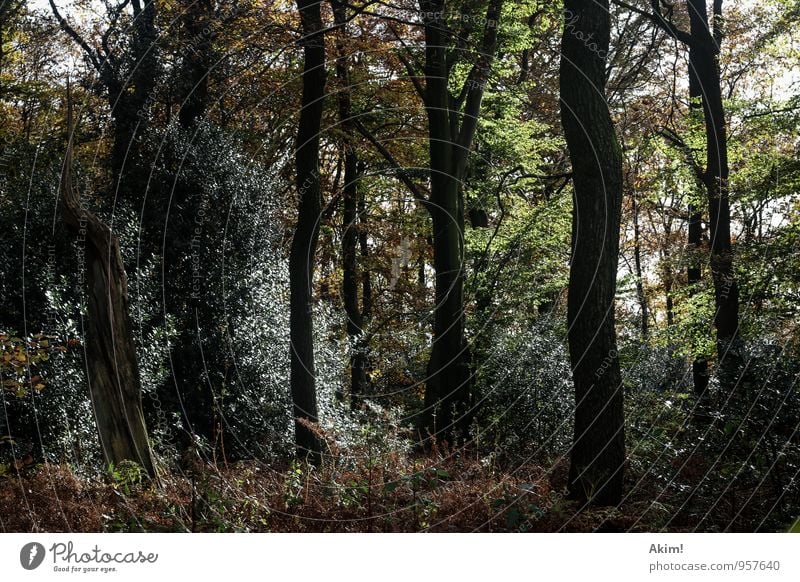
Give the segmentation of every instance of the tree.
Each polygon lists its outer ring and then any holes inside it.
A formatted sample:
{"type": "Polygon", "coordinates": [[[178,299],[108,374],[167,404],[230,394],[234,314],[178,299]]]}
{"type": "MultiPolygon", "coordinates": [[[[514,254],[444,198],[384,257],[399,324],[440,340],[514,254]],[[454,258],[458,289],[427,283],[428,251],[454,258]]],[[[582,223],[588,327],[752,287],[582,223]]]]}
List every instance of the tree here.
{"type": "MultiPolygon", "coordinates": [[[[470,353],[465,337],[464,296],[464,230],[465,212],[463,183],[467,175],[467,163],[476,133],[483,96],[497,49],[502,0],[488,0],[484,15],[478,17],[464,5],[448,9],[443,0],[420,0],[419,5],[424,37],[424,64],[420,75],[417,54],[403,41],[398,56],[425,108],[427,119],[429,193],[412,179],[412,173],[404,170],[392,154],[364,124],[357,122],[356,127],[378,150],[419,203],[428,211],[432,225],[433,266],[435,272],[433,320],[433,334],[425,384],[424,406],[418,422],[422,442],[429,444],[431,439],[454,440],[466,437],[472,415],[470,353]],[[470,50],[469,44],[476,35],[478,49],[470,50]],[[457,67],[464,72],[458,76],[454,73],[457,67]]],[[[389,27],[397,39],[401,38],[391,23],[389,27]]],[[[424,263],[419,270],[424,276],[424,263]]]]}
{"type": "Polygon", "coordinates": [[[111,160],[111,168],[115,187],[123,188],[128,192],[135,191],[141,180],[141,167],[131,161],[137,144],[135,136],[142,134],[147,123],[147,105],[151,98],[156,84],[158,65],[157,53],[156,4],[151,0],[142,4],[141,0],[123,0],[116,5],[107,4],[107,25],[101,36],[99,47],[91,46],[69,23],[61,14],[53,0],[49,0],[50,7],[61,28],[81,49],[86,60],[96,72],[114,121],[111,160]],[[119,25],[126,15],[126,8],[130,3],[131,9],[130,21],[127,27],[119,25]],[[118,50],[116,41],[121,30],[125,38],[120,43],[124,48],[118,50]]]}
{"type": "Polygon", "coordinates": [[[295,422],[295,439],[299,456],[317,463],[321,453],[321,442],[307,423],[317,422],[317,410],[313,334],[312,302],[314,263],[319,233],[321,209],[319,146],[326,78],[324,35],[320,4],[318,0],[297,0],[302,32],[301,44],[304,51],[304,65],[302,77],[302,95],[295,154],[296,184],[298,199],[298,215],[290,250],[290,337],[291,389],[295,422]]]}
{"type": "Polygon", "coordinates": [[[209,73],[212,66],[215,19],[221,16],[214,13],[212,0],[197,0],[184,3],[180,18],[188,47],[184,51],[179,73],[178,90],[180,107],[179,120],[182,127],[187,128],[205,117],[209,102],[209,73]]]}
{"type": "MultiPolygon", "coordinates": [[[[152,478],[156,473],[142,411],[141,388],[136,349],[131,331],[126,273],[117,236],[105,222],[84,208],[72,182],[72,133],[71,96],[68,97],[69,142],[63,168],[60,190],[66,226],[86,239],[85,274],[89,290],[87,342],[88,382],[102,449],[108,462],[131,460],[139,463],[152,478]]],[[[129,163],[130,175],[124,176],[126,162],[137,143],[134,138],[148,116],[142,114],[155,86],[156,70],[156,52],[155,6],[152,1],[143,6],[139,0],[131,0],[133,21],[130,30],[129,49],[120,54],[113,52],[108,41],[117,31],[117,24],[129,2],[108,8],[109,24],[101,39],[101,49],[93,48],[61,15],[54,2],[50,0],[50,6],[62,30],[81,48],[86,59],[98,74],[114,119],[111,161],[111,183],[125,194],[134,192],[142,174],[140,164],[129,163]]]]}
{"type": "Polygon", "coordinates": [[[343,135],[341,141],[342,156],[344,160],[342,231],[342,266],[343,270],[342,297],[347,318],[347,333],[351,348],[350,367],[350,398],[351,406],[357,406],[367,385],[366,368],[367,363],[363,312],[359,304],[358,284],[359,280],[358,257],[360,230],[364,229],[358,224],[359,186],[359,161],[355,146],[355,137],[356,131],[352,117],[351,91],[349,70],[350,65],[343,39],[347,31],[346,4],[337,0],[333,0],[334,23],[338,27],[336,41],[336,77],[339,84],[337,95],[338,113],[343,135]]]}
{"type": "Polygon", "coordinates": [[[722,0],[714,0],[713,24],[709,22],[705,0],[687,0],[690,22],[689,46],[690,50],[690,76],[694,76],[695,93],[700,93],[706,134],[706,164],[702,179],[705,184],[709,208],[710,263],[714,285],[715,309],[714,323],[717,331],[717,356],[723,369],[735,369],[735,354],[729,354],[738,332],[738,287],[733,267],[733,253],[731,237],[731,217],[729,197],[729,174],[727,132],[718,59],[722,37],[722,0]]]}
{"type": "MultiPolygon", "coordinates": [[[[697,174],[705,189],[709,213],[710,264],[714,288],[717,355],[724,384],[729,385],[734,381],[739,359],[736,352],[736,343],[739,321],[739,292],[734,270],[729,189],[728,141],[719,62],[723,20],[721,0],[713,0],[713,20],[709,20],[706,0],[685,0],[690,26],[688,33],[673,22],[673,7],[663,14],[659,0],[651,0],[652,13],[647,12],[617,0],[617,4],[646,15],[671,36],[689,48],[689,67],[690,95],[696,108],[698,99],[703,113],[705,137],[705,164],[697,174]]],[[[695,390],[702,395],[707,384],[706,364],[702,358],[696,358],[693,367],[695,390]]],[[[690,210],[689,244],[694,247],[698,246],[701,232],[701,216],[693,205],[690,210]]],[[[698,268],[694,264],[689,271],[690,283],[696,284],[699,280],[698,268]]]]}
{"type": "Polygon", "coordinates": [[[605,95],[605,62],[610,36],[610,19],[607,0],[568,0],[565,4],[565,26],[563,34],[560,73],[561,118],[573,171],[574,196],[573,201],[572,251],[568,301],[568,342],[575,387],[575,421],[569,480],[570,495],[580,501],[602,505],[618,503],[622,497],[625,456],[622,383],[616,346],[614,304],[619,246],[622,182],[621,154],[605,95]]]}
{"type": "Polygon", "coordinates": [[[436,276],[433,338],[428,368],[422,425],[424,436],[451,439],[459,432],[461,437],[466,436],[470,419],[470,382],[469,356],[464,331],[464,204],[462,183],[466,172],[468,155],[475,135],[482,98],[497,47],[502,0],[490,0],[486,10],[485,25],[476,59],[458,95],[451,94],[449,86],[452,71],[463,46],[448,50],[454,35],[458,44],[468,37],[469,29],[454,34],[445,27],[445,0],[422,0],[419,5],[423,15],[425,39],[424,89],[420,88],[428,117],[428,137],[430,162],[430,195],[425,204],[431,216],[433,231],[433,259],[436,276]]]}
{"type": "Polygon", "coordinates": [[[141,397],[141,385],[135,346],[129,318],[127,280],[117,237],[103,221],[83,206],[72,179],[73,148],[74,133],[71,96],[68,89],[68,143],[63,165],[60,190],[65,222],[69,229],[85,239],[86,276],[89,287],[87,307],[87,356],[89,373],[88,384],[102,450],[107,463],[117,465],[124,461],[133,461],[139,464],[150,477],[157,476],[144,419],[141,397]]]}

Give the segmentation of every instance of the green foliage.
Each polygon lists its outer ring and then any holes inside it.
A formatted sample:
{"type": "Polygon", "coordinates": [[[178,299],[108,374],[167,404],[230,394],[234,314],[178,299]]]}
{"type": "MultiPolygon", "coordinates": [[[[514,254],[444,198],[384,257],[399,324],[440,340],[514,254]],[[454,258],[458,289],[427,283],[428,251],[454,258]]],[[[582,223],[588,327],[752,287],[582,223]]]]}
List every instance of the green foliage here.
{"type": "Polygon", "coordinates": [[[64,347],[50,344],[56,337],[39,334],[26,340],[0,331],[0,379],[4,391],[19,398],[23,398],[28,395],[30,390],[38,392],[45,388],[45,381],[42,376],[42,363],[48,361],[53,350],[66,351],[64,347]]]}
{"type": "Polygon", "coordinates": [[[568,444],[571,434],[571,414],[574,395],[563,330],[549,318],[544,317],[526,332],[499,334],[486,344],[492,346],[491,352],[486,354],[476,382],[476,402],[478,406],[474,431],[479,447],[504,456],[524,458],[534,453],[538,456],[554,454],[568,444]]]}
{"type": "Polygon", "coordinates": [[[114,488],[128,497],[138,488],[142,485],[144,478],[146,474],[140,465],[132,461],[125,460],[117,464],[109,463],[107,470],[107,474],[114,488]]]}

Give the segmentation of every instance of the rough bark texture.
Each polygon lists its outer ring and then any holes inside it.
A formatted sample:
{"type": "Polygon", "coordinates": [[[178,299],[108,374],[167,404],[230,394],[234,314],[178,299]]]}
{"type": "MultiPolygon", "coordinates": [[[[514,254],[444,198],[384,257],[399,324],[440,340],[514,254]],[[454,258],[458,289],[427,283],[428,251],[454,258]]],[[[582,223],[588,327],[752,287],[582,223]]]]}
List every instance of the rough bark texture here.
{"type": "Polygon", "coordinates": [[[325,52],[320,5],[317,0],[297,0],[302,25],[304,57],[301,106],[295,158],[298,201],[298,216],[290,253],[290,333],[291,389],[295,422],[295,436],[298,455],[318,463],[321,452],[321,444],[315,433],[302,421],[317,422],[317,413],[312,314],[312,293],[314,262],[318,240],[321,205],[319,166],[319,144],[326,77],[325,66],[325,52]]]}
{"type": "Polygon", "coordinates": [[[71,100],[69,106],[69,137],[60,186],[65,223],[70,230],[78,234],[80,242],[85,244],[85,262],[84,273],[88,286],[86,332],[88,383],[101,446],[106,462],[117,465],[123,461],[133,461],[139,464],[150,477],[157,477],[142,410],[141,387],[136,352],[129,318],[127,282],[117,237],[106,224],[83,206],[71,177],[73,138],[71,100]]]}
{"type": "Polygon", "coordinates": [[[605,62],[598,51],[608,51],[610,20],[607,0],[568,0],[565,4],[566,25],[562,41],[562,55],[560,72],[561,116],[573,169],[574,203],[572,236],[573,246],[568,302],[568,340],[576,393],[575,428],[569,477],[570,495],[578,500],[600,505],[617,504],[622,497],[625,456],[623,413],[623,393],[616,349],[614,303],[619,246],[622,182],[621,155],[605,96],[605,62]],[[591,34],[596,41],[596,50],[582,40],[591,34]]]}

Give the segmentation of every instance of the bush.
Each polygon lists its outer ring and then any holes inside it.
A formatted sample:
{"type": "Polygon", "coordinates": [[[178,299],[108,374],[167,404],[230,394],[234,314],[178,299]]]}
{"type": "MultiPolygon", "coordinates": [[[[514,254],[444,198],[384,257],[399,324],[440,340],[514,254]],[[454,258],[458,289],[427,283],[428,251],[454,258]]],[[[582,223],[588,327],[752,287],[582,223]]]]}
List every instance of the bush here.
{"type": "Polygon", "coordinates": [[[526,331],[501,335],[488,344],[495,346],[477,372],[475,403],[477,408],[474,433],[478,440],[478,444],[507,454],[538,458],[542,454],[560,453],[567,450],[572,436],[572,416],[574,392],[564,334],[549,318],[543,318],[526,331]]]}

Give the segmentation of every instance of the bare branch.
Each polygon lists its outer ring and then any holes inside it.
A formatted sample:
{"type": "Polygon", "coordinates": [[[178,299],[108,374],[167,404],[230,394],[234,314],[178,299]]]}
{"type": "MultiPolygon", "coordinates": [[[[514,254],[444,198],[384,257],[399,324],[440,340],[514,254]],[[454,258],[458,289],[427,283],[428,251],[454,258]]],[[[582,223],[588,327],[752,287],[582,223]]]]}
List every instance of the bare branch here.
{"type": "Polygon", "coordinates": [[[660,0],[651,0],[652,12],[644,10],[638,7],[621,0],[610,0],[616,5],[646,17],[675,39],[688,46],[693,43],[693,39],[689,33],[680,29],[672,23],[671,19],[667,19],[661,12],[660,5],[660,0]]]}
{"type": "Polygon", "coordinates": [[[92,49],[86,41],[77,33],[60,13],[53,0],[49,0],[50,7],[62,30],[68,34],[83,50],[97,72],[102,74],[103,67],[96,50],[92,49]]]}
{"type": "Polygon", "coordinates": [[[354,118],[353,121],[355,127],[378,151],[397,173],[398,179],[405,184],[415,199],[425,204],[428,202],[427,197],[422,193],[417,184],[412,181],[405,171],[403,167],[389,151],[363,124],[360,120],[354,118]]]}

